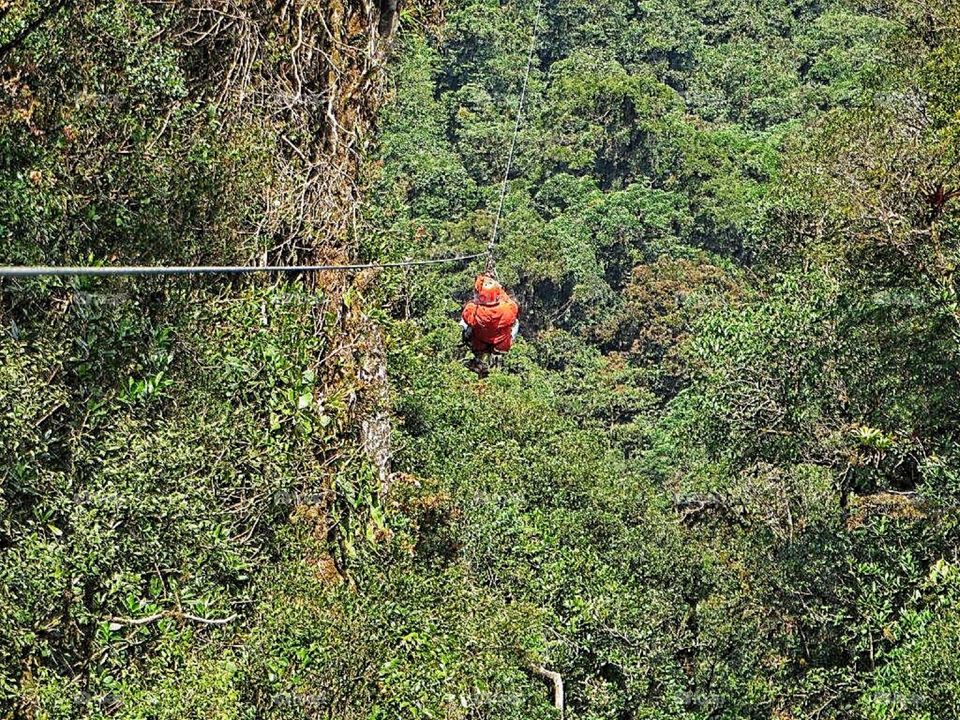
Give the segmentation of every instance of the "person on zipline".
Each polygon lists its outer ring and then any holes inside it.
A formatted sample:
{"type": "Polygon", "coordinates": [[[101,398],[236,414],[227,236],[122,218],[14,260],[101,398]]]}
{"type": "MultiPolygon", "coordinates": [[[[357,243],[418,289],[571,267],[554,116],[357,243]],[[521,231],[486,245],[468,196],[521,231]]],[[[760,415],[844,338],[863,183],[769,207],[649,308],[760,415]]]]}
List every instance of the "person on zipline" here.
{"type": "Polygon", "coordinates": [[[464,306],[461,315],[462,341],[472,349],[474,357],[469,367],[481,377],[485,377],[489,373],[488,362],[492,353],[495,357],[504,355],[510,350],[519,330],[518,314],[519,306],[506,292],[497,280],[485,273],[476,277],[473,299],[464,306]]]}

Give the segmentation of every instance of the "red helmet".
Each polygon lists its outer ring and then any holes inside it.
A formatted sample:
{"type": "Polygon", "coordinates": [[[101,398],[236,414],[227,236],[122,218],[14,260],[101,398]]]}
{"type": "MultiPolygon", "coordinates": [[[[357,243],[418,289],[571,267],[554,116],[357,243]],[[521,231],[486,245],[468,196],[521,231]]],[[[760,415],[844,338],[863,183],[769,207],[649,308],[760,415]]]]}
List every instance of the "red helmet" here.
{"type": "Polygon", "coordinates": [[[495,279],[482,275],[477,277],[475,285],[476,300],[478,304],[488,306],[495,305],[500,301],[502,293],[502,287],[495,279]]]}

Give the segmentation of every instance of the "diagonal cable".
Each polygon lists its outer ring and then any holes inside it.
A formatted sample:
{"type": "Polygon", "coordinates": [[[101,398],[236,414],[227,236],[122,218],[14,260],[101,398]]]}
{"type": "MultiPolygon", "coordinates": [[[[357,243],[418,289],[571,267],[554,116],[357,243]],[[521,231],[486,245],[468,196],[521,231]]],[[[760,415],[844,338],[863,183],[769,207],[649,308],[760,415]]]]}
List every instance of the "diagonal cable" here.
{"type": "Polygon", "coordinates": [[[516,120],[500,191],[498,206],[493,229],[486,251],[486,256],[485,274],[491,275],[495,274],[495,251],[508,187],[509,179],[513,164],[518,136],[522,124],[524,104],[527,92],[529,79],[537,47],[540,17],[541,17],[543,0],[538,0],[536,13],[531,33],[531,44],[528,56],[526,68],[523,80],[516,120]]]}

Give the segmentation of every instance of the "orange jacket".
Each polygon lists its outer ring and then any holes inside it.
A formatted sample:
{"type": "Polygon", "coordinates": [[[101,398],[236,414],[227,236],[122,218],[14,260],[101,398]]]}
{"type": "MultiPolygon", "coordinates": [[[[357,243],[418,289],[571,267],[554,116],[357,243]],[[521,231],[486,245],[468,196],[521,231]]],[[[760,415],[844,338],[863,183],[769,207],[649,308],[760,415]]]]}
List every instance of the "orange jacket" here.
{"type": "Polygon", "coordinates": [[[475,350],[482,352],[494,349],[505,353],[512,347],[512,327],[518,318],[519,310],[518,304],[504,292],[501,292],[499,300],[494,305],[482,305],[474,301],[468,302],[463,309],[462,316],[465,323],[472,328],[471,344],[475,350]]]}

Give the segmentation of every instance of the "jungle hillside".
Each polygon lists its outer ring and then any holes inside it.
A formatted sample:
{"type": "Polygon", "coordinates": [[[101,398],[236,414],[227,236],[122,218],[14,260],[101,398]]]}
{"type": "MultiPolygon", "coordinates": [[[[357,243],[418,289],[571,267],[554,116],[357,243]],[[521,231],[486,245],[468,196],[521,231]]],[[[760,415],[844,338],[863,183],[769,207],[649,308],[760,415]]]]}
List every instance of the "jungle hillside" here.
{"type": "Polygon", "coordinates": [[[960,715],[960,2],[945,0],[0,0],[0,266],[402,265],[397,267],[219,276],[0,278],[0,719],[288,720],[950,720],[960,715]],[[484,254],[496,226],[495,274],[520,305],[520,338],[486,379],[468,370],[458,319],[484,258],[415,267],[403,262],[484,254]]]}

